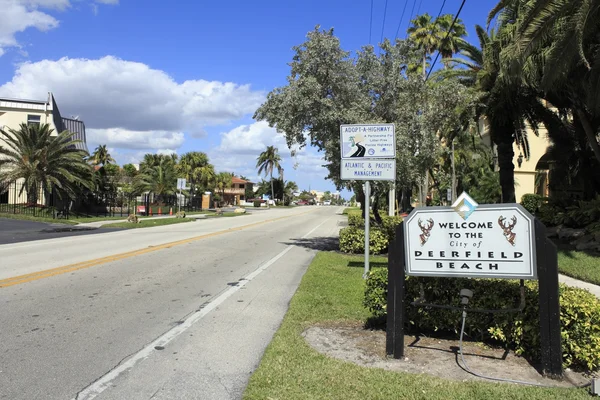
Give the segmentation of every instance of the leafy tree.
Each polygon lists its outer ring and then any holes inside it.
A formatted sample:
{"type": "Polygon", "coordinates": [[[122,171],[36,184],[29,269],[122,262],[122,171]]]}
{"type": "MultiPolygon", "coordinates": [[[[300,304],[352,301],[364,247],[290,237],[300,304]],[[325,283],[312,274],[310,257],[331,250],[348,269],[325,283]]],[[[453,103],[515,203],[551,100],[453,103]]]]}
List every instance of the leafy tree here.
{"type": "Polygon", "coordinates": [[[275,200],[275,193],[273,185],[273,172],[275,169],[281,174],[282,169],[281,166],[281,158],[278,153],[278,149],[273,146],[267,146],[266,150],[260,154],[257,160],[256,167],[258,170],[259,175],[264,173],[265,176],[269,175],[271,180],[271,188],[272,200],[275,200]]]}
{"type": "Polygon", "coordinates": [[[16,129],[0,130],[0,137],[2,141],[0,147],[0,189],[20,179],[24,179],[24,185],[21,189],[20,194],[26,189],[29,202],[37,204],[39,189],[47,193],[58,188],[58,194],[65,193],[72,198],[83,188],[91,186],[91,167],[84,161],[88,153],[72,146],[80,141],[74,139],[74,134],[68,131],[61,132],[57,136],[53,136],[53,131],[48,124],[30,125],[23,123],[16,129]]]}

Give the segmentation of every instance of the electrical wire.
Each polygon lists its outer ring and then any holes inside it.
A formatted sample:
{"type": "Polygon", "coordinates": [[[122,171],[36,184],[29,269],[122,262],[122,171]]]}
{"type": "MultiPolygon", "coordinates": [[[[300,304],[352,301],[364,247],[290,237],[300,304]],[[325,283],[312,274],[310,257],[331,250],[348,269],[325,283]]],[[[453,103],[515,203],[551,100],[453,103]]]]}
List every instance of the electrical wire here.
{"type": "Polygon", "coordinates": [[[381,37],[380,42],[383,42],[384,29],[385,25],[386,17],[387,12],[388,0],[385,1],[384,13],[382,27],[381,33],[381,37]]]}
{"type": "MultiPolygon", "coordinates": [[[[413,4],[410,15],[411,16],[412,16],[415,8],[416,2],[416,0],[414,0],[413,3],[413,4]]],[[[405,40],[408,36],[408,30],[405,37],[405,40]]],[[[409,18],[409,24],[410,22],[410,17],[409,18]]]]}
{"type": "MultiPolygon", "coordinates": [[[[488,376],[472,371],[468,366],[466,362],[464,357],[463,346],[463,338],[465,329],[465,325],[467,314],[466,310],[463,309],[462,318],[462,323],[459,342],[459,353],[463,364],[462,366],[466,371],[475,376],[486,379],[491,380],[505,382],[528,385],[542,387],[549,387],[553,388],[554,386],[532,382],[509,379],[488,376]]],[[[591,381],[589,383],[575,387],[580,388],[587,387],[591,385],[591,381]]]]}
{"type": "MultiPolygon", "coordinates": [[[[443,41],[444,42],[448,39],[449,35],[453,28],[463,8],[466,1],[467,0],[462,0],[462,2],[449,29],[448,30],[445,37],[443,41]]],[[[433,63],[425,79],[426,82],[428,79],[439,57],[440,53],[439,50],[435,58],[433,63]]]]}
{"type": "Polygon", "coordinates": [[[369,37],[369,44],[371,44],[372,31],[373,13],[373,0],[371,0],[370,15],[370,20],[369,37]]]}
{"type": "Polygon", "coordinates": [[[402,13],[401,14],[400,21],[397,28],[395,36],[395,39],[397,39],[400,28],[402,23],[406,8],[408,1],[409,0],[405,0],[405,2],[402,13]]]}

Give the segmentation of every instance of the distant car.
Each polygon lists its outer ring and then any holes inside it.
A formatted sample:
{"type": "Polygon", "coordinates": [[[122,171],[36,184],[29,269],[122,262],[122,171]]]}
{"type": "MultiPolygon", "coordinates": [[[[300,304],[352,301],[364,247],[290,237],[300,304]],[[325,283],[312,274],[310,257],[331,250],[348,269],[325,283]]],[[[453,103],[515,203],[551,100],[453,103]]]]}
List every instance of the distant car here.
{"type": "Polygon", "coordinates": [[[325,201],[324,200],[323,205],[327,206],[331,205],[331,201],[325,201]]]}
{"type": "Polygon", "coordinates": [[[298,200],[297,205],[308,205],[311,204],[307,201],[299,201],[298,200]]]}

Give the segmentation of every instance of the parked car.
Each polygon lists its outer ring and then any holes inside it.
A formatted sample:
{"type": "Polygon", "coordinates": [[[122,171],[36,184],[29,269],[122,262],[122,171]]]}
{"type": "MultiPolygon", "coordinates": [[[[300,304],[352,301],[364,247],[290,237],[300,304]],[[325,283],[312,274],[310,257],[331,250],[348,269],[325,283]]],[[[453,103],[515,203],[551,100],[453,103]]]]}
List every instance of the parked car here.
{"type": "Polygon", "coordinates": [[[327,206],[331,205],[331,201],[325,201],[324,200],[323,205],[327,206]]]}

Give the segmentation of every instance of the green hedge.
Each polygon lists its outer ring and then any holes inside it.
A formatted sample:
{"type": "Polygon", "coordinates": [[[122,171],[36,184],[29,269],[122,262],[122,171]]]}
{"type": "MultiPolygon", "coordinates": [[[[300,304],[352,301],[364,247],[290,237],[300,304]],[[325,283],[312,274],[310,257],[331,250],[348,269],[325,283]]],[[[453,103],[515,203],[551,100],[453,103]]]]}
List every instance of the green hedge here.
{"type": "MultiPolygon", "coordinates": [[[[347,253],[359,254],[364,252],[364,244],[365,238],[364,229],[353,226],[348,227],[340,230],[339,237],[340,251],[347,253]]],[[[371,229],[369,237],[370,254],[380,254],[388,249],[388,239],[384,232],[378,229],[371,229]]]]}
{"type": "MultiPolygon", "coordinates": [[[[460,312],[448,310],[419,308],[407,304],[417,299],[422,285],[427,303],[460,305],[459,295],[461,288],[468,288],[475,292],[469,307],[491,309],[517,307],[520,301],[519,282],[510,280],[453,278],[432,278],[406,277],[407,325],[423,331],[460,332],[460,312]]],[[[560,307],[561,330],[564,366],[597,370],[600,366],[600,300],[585,290],[570,287],[560,284],[560,307]]],[[[498,313],[491,319],[489,314],[469,313],[467,321],[467,335],[480,340],[495,339],[514,349],[516,353],[539,359],[540,353],[538,287],[537,281],[526,281],[525,286],[526,308],[520,313],[498,313]]],[[[371,271],[366,282],[364,305],[377,319],[386,316],[387,294],[387,268],[376,268],[371,271]]]]}
{"type": "Polygon", "coordinates": [[[529,194],[524,194],[521,199],[521,203],[526,210],[535,215],[538,211],[542,205],[544,201],[544,197],[537,194],[529,194]]]}

